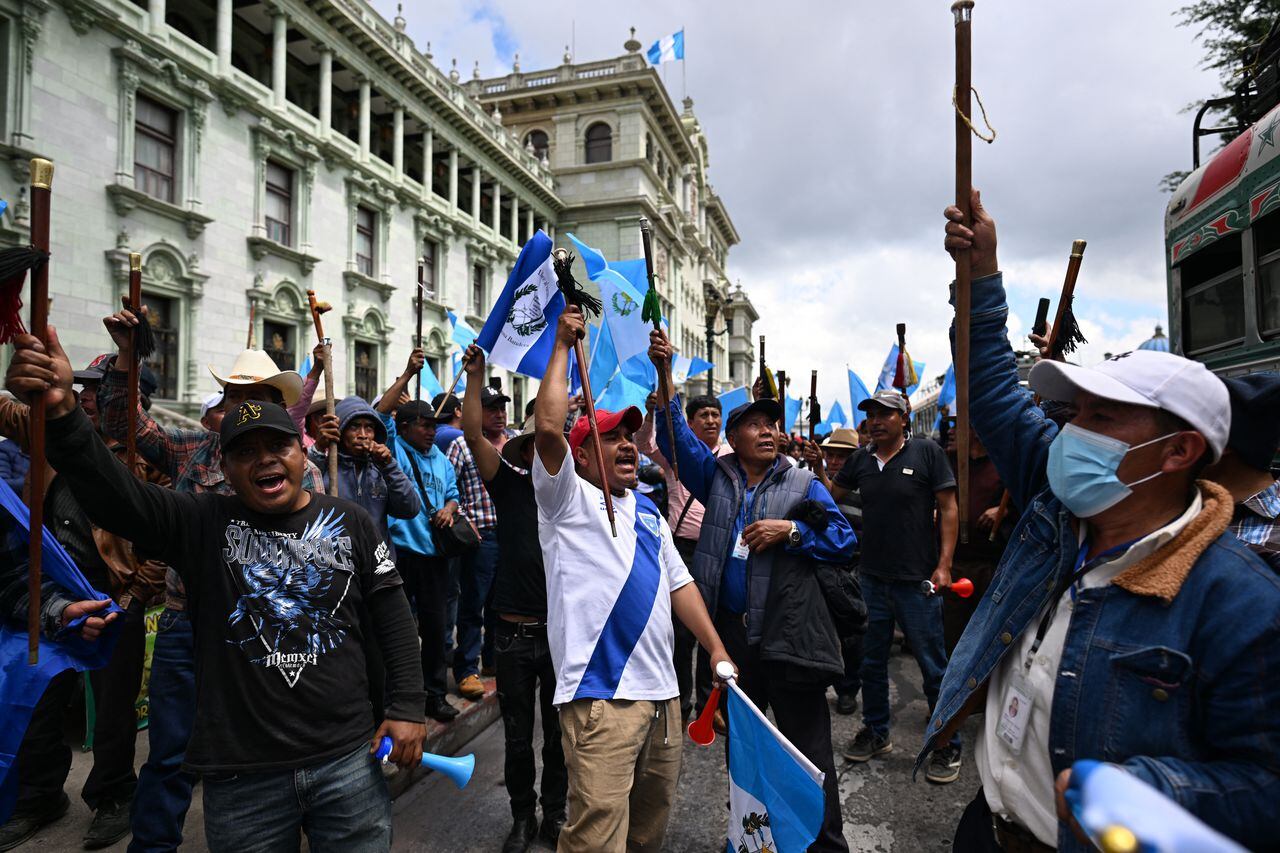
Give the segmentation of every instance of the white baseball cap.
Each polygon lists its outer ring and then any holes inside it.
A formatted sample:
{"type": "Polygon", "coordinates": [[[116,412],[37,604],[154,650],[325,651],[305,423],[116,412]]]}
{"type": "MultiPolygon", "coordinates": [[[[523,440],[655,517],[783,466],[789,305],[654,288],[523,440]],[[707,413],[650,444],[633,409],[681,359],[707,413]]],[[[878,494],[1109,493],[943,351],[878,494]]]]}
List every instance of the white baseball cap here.
{"type": "Polygon", "coordinates": [[[203,401],[200,412],[200,418],[203,419],[211,409],[218,407],[223,401],[223,392],[216,392],[207,396],[203,401]]]}
{"type": "Polygon", "coordinates": [[[1083,391],[1111,401],[1164,410],[1183,419],[1206,439],[1216,462],[1225,448],[1230,428],[1231,415],[1229,395],[1223,382],[1202,364],[1171,353],[1141,350],[1118,354],[1091,368],[1043,359],[1033,367],[1029,379],[1030,388],[1045,399],[1070,403],[1083,391]]]}

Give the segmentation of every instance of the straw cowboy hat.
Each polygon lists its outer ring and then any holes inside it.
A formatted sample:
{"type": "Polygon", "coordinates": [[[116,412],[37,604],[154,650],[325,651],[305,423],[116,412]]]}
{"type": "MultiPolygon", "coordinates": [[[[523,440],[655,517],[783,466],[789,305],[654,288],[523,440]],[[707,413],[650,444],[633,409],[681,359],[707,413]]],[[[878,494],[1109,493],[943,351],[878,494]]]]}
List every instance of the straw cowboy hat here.
{"type": "Polygon", "coordinates": [[[240,353],[225,376],[220,374],[212,365],[208,365],[209,371],[220,386],[265,384],[277,388],[281,393],[286,407],[296,403],[300,395],[303,383],[300,374],[292,370],[281,371],[271,358],[264,351],[249,349],[240,353]]]}

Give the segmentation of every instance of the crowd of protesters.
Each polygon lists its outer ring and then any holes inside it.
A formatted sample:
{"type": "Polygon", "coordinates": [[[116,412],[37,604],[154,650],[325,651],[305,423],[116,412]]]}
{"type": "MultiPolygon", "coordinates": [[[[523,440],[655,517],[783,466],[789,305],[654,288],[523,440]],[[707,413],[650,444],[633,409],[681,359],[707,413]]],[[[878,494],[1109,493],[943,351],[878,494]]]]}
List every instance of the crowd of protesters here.
{"type": "MultiPolygon", "coordinates": [[[[727,664],[742,690],[825,776],[823,823],[810,850],[845,851],[837,762],[871,763],[892,751],[889,658],[897,636],[917,663],[931,717],[924,733],[902,733],[930,784],[960,778],[962,723],[977,717],[972,752],[982,786],[956,820],[956,851],[1088,850],[1064,798],[1076,759],[1105,759],[1152,786],[1215,829],[1252,847],[1274,845],[1270,807],[1280,789],[1280,578],[1280,488],[1271,470],[1280,442],[1280,375],[1217,378],[1200,364],[1167,353],[1128,352],[1091,368],[1043,358],[1021,386],[1004,322],[1008,311],[992,219],[975,195],[971,226],[947,208],[946,248],[967,251],[972,267],[968,537],[960,537],[954,418],[935,436],[912,433],[908,397],[890,388],[861,401],[858,428],[837,428],[820,442],[787,435],[780,403],[761,394],[728,412],[710,395],[597,414],[595,435],[564,378],[586,318],[573,306],[561,313],[539,395],[513,430],[506,395],[488,381],[484,351],[465,351],[466,391],[422,401],[408,392],[426,359],[416,348],[379,399],[316,399],[324,358],[304,377],[252,349],[211,373],[218,386],[191,428],[162,427],[148,412],[156,382],[143,370],[139,409],[130,413],[126,379],[138,315],[124,309],[103,321],[117,350],[74,372],[56,338],[18,337],[0,410],[0,474],[16,492],[24,489],[32,391],[42,391],[47,423],[45,523],[105,601],[77,600],[47,583],[39,616],[48,636],[73,622],[90,641],[111,625],[118,636],[109,664],[89,676],[96,713],[92,769],[80,794],[94,813],[83,846],[106,847],[132,834],[130,851],[176,850],[198,777],[211,850],[294,849],[388,850],[392,826],[386,782],[370,745],[391,738],[390,763],[416,765],[430,719],[446,724],[495,689],[505,736],[504,776],[513,821],[502,850],[519,853],[539,839],[564,851],[661,850],[680,775],[683,723],[700,711],[727,664]],[[148,758],[135,774],[136,701],[143,678],[145,610],[162,604],[149,674],[148,758]],[[858,714],[862,723],[851,743],[833,744],[831,714],[858,714]],[[132,423],[139,459],[130,472],[122,453],[132,423]],[[961,577],[973,582],[972,598],[943,595],[961,577]]],[[[71,752],[62,736],[79,681],[66,671],[40,697],[17,758],[18,805],[0,829],[0,851],[18,846],[67,812],[71,752]]],[[[8,621],[26,611],[23,556],[6,527],[0,613],[8,621]]],[[[668,388],[673,346],[655,330],[648,353],[668,388]]]]}

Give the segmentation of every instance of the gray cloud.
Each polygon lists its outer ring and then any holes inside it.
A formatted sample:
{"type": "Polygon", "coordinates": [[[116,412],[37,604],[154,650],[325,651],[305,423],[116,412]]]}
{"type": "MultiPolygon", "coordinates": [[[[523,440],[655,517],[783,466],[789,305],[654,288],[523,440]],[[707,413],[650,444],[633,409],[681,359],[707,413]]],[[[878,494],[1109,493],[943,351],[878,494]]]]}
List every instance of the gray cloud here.
{"type": "MultiPolygon", "coordinates": [[[[618,54],[632,24],[644,45],[683,26],[686,32],[688,90],[711,143],[711,176],[744,240],[730,255],[730,277],[741,278],[760,310],[772,361],[794,373],[820,368],[824,397],[843,396],[845,362],[872,383],[898,321],[909,322],[911,351],[939,374],[948,363],[946,287],[952,265],[941,249],[941,210],[953,195],[953,29],[947,3],[733,2],[624,4],[611,0],[586,5],[563,2],[471,4],[449,0],[408,9],[409,31],[421,48],[430,39],[441,68],[455,55],[465,78],[477,59],[484,76],[506,73],[517,50],[523,70],[556,65],[571,38],[581,62],[618,54]]],[[[1080,354],[1085,361],[1137,345],[1165,315],[1161,175],[1190,165],[1190,116],[1179,112],[1187,102],[1217,93],[1216,78],[1198,67],[1201,51],[1171,15],[1177,3],[1084,1],[1068,6],[998,0],[979,0],[974,19],[974,80],[1000,136],[992,146],[975,141],[974,177],[1000,226],[1000,256],[1011,291],[1012,331],[1025,331],[1038,296],[1056,297],[1072,238],[1089,239],[1076,308],[1093,343],[1080,354]]],[[[675,99],[683,92],[680,66],[660,68],[675,99]]],[[[393,3],[376,0],[383,14],[394,15],[393,3]]]]}

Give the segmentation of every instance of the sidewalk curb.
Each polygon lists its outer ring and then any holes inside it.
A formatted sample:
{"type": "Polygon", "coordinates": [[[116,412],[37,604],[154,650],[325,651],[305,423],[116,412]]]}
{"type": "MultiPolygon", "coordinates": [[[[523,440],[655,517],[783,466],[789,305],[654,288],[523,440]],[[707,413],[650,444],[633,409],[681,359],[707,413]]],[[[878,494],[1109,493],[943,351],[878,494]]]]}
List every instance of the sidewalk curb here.
{"type": "MultiPolygon", "coordinates": [[[[454,706],[460,709],[459,717],[447,724],[432,720],[427,720],[427,736],[424,742],[424,751],[446,756],[452,756],[460,752],[465,745],[500,718],[495,678],[482,678],[485,688],[485,695],[477,702],[452,697],[454,706]]],[[[386,778],[392,800],[397,799],[418,782],[428,777],[432,770],[419,766],[407,771],[399,770],[386,778]]]]}

